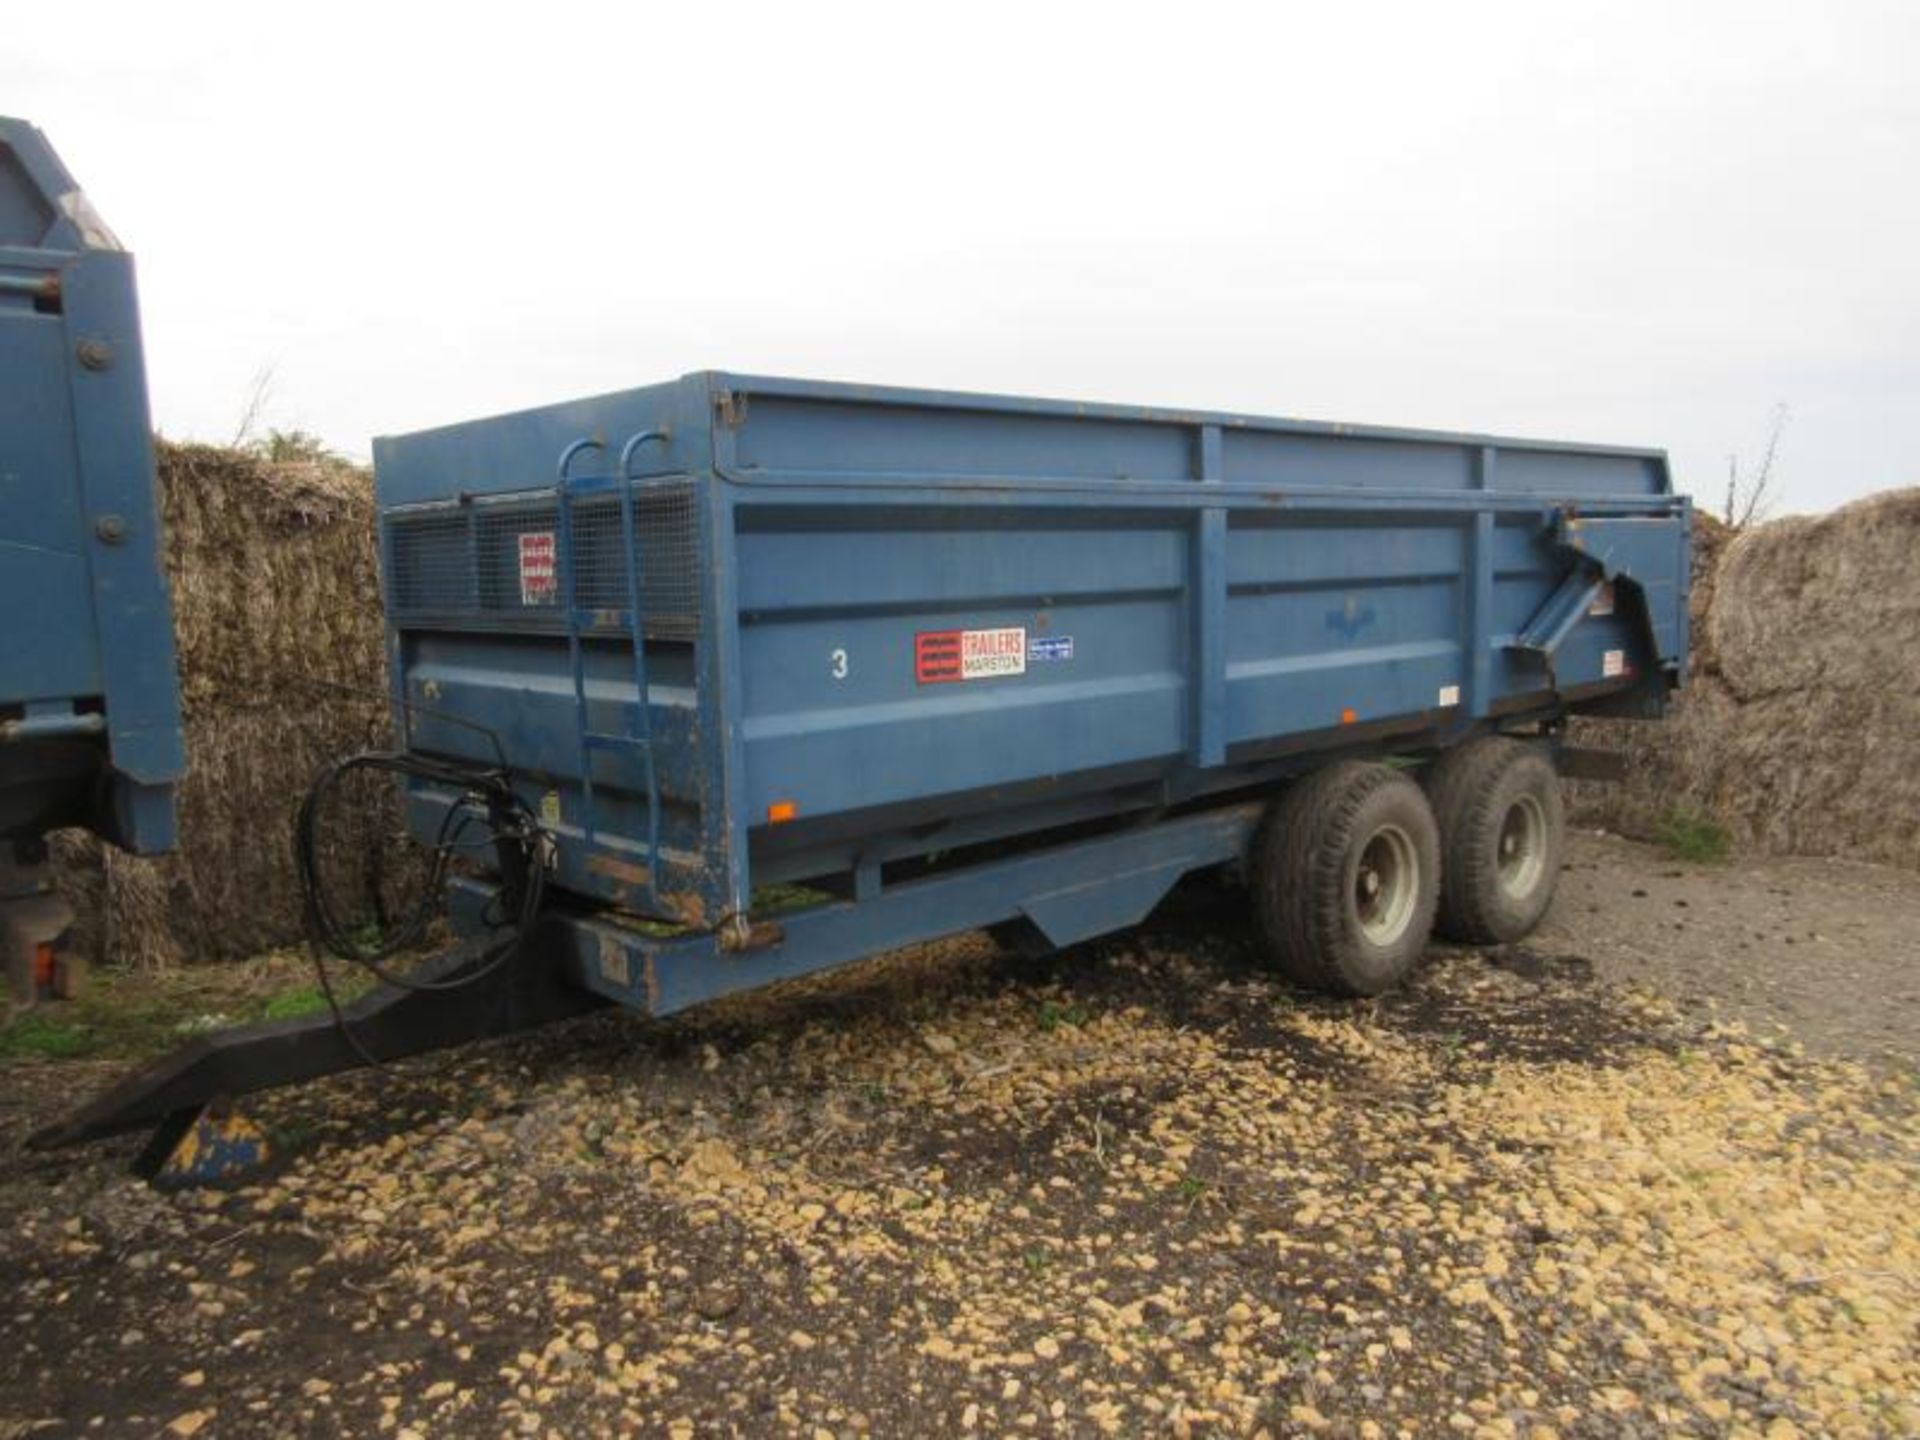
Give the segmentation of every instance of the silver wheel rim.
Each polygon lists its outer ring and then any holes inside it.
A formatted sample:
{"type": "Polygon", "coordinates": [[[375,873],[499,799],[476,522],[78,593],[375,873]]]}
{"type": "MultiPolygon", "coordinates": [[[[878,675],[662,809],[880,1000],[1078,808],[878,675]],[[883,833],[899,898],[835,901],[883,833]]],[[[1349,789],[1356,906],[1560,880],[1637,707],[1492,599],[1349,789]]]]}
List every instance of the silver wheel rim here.
{"type": "Polygon", "coordinates": [[[1545,867],[1547,826],[1544,809],[1536,796],[1519,797],[1508,809],[1502,820],[1497,846],[1497,870],[1500,887],[1507,896],[1517,899],[1528,898],[1538,886],[1545,867]]]}
{"type": "Polygon", "coordinates": [[[1367,942],[1382,947],[1393,945],[1408,931],[1416,907],[1419,888],[1418,856],[1409,835],[1397,825],[1386,825],[1375,831],[1361,848],[1353,882],[1353,898],[1360,929],[1367,942]]]}

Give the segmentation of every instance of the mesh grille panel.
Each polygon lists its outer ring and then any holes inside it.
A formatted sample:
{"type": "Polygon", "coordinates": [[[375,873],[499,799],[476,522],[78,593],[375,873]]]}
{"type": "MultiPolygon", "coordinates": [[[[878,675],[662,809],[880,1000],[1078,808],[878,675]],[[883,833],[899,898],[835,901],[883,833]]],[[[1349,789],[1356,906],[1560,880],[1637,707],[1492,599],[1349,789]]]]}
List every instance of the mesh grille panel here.
{"type": "Polygon", "coordinates": [[[685,638],[691,638],[697,629],[700,606],[700,574],[694,494],[691,484],[685,482],[641,490],[636,496],[635,523],[642,560],[643,606],[649,617],[660,616],[662,625],[685,625],[685,638]]]}
{"type": "Polygon", "coordinates": [[[426,611],[469,608],[473,602],[473,573],[467,535],[467,517],[458,511],[410,518],[389,525],[394,608],[401,610],[426,611]]]}
{"type": "MultiPolygon", "coordinates": [[[[559,628],[561,562],[556,497],[552,492],[406,512],[386,516],[393,602],[396,614],[544,618],[559,628]]],[[[634,523],[645,628],[650,637],[691,640],[698,632],[700,607],[698,519],[692,483],[685,480],[644,482],[635,490],[634,523]]],[[[575,608],[591,611],[625,610],[630,597],[618,498],[601,495],[572,500],[575,608]]]]}

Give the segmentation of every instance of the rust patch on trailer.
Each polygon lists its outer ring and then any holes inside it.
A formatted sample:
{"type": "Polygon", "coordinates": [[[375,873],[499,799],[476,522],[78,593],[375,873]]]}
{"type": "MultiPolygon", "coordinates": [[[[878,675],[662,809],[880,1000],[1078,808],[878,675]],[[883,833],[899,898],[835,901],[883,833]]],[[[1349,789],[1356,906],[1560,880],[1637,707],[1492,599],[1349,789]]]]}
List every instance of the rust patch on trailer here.
{"type": "Polygon", "coordinates": [[[588,871],[630,886],[648,887],[651,883],[651,877],[646,867],[608,855],[596,853],[589,856],[585,863],[588,871]]]}
{"type": "Polygon", "coordinates": [[[699,894],[692,892],[668,892],[659,897],[664,908],[682,923],[697,929],[707,929],[707,917],[705,901],[699,894]]]}
{"type": "Polygon", "coordinates": [[[695,891],[664,891],[654,894],[651,875],[646,866],[605,854],[592,854],[585,860],[585,868],[590,872],[615,882],[614,901],[626,908],[645,908],[638,902],[645,897],[651,897],[651,907],[680,923],[696,929],[709,928],[705,899],[695,891]]]}
{"type": "Polygon", "coordinates": [[[721,933],[721,949],[730,952],[749,952],[773,948],[784,941],[784,928],[777,923],[770,921],[750,922],[743,934],[738,934],[731,928],[724,928],[721,933]]]}

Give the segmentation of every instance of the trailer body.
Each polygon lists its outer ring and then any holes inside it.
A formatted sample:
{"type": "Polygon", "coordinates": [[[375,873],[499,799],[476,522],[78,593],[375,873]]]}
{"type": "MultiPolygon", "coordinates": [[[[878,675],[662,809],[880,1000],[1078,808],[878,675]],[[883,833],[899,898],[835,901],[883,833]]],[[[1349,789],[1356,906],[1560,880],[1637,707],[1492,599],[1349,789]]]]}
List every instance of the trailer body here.
{"type": "Polygon", "coordinates": [[[48,893],[41,838],[51,829],[79,825],[139,854],[168,850],[174,842],[174,788],[185,766],[167,583],[162,565],[154,464],[132,259],[108,231],[40,132],[22,121],[0,118],[0,616],[0,899],[0,942],[14,971],[24,947],[48,946],[65,924],[65,909],[48,893]]]}
{"type": "Polygon", "coordinates": [[[166,849],[173,843],[173,787],[185,767],[168,593],[161,557],[154,463],[132,258],[114,240],[39,132],[23,122],[0,118],[0,556],[0,612],[10,617],[0,634],[0,836],[10,838],[65,824],[82,825],[143,854],[166,849]]]}
{"type": "MultiPolygon", "coordinates": [[[[645,388],[375,442],[395,703],[413,749],[507,766],[554,836],[555,942],[583,985],[653,1012],[969,926],[1019,918],[1059,944],[1137,921],[1181,874],[1243,850],[1264,789],[1339,754],[1427,754],[1496,728],[1553,723],[1572,711],[1656,716],[1685,671],[1689,522],[1661,452],[1217,414],[850,386],[705,372],[645,388]],[[822,902],[769,918],[767,891],[799,884],[822,902]]],[[[408,806],[418,835],[431,840],[456,796],[416,783],[408,806]]],[[[477,925],[491,882],[458,881],[455,910],[477,925]]]]}

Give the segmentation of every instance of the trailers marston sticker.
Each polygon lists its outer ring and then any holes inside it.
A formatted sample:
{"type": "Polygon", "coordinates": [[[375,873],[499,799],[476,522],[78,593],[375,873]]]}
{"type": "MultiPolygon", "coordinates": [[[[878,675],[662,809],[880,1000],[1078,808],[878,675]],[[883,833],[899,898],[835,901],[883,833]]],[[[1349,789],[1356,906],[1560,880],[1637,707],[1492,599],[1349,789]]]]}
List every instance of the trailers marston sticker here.
{"type": "Polygon", "coordinates": [[[915,678],[921,684],[954,682],[1025,674],[1027,659],[1027,631],[1022,627],[996,629],[919,632],[915,635],[915,678]]]}
{"type": "Polygon", "coordinates": [[[558,597],[555,532],[524,532],[518,536],[518,569],[521,603],[525,606],[552,605],[558,597]]]}

